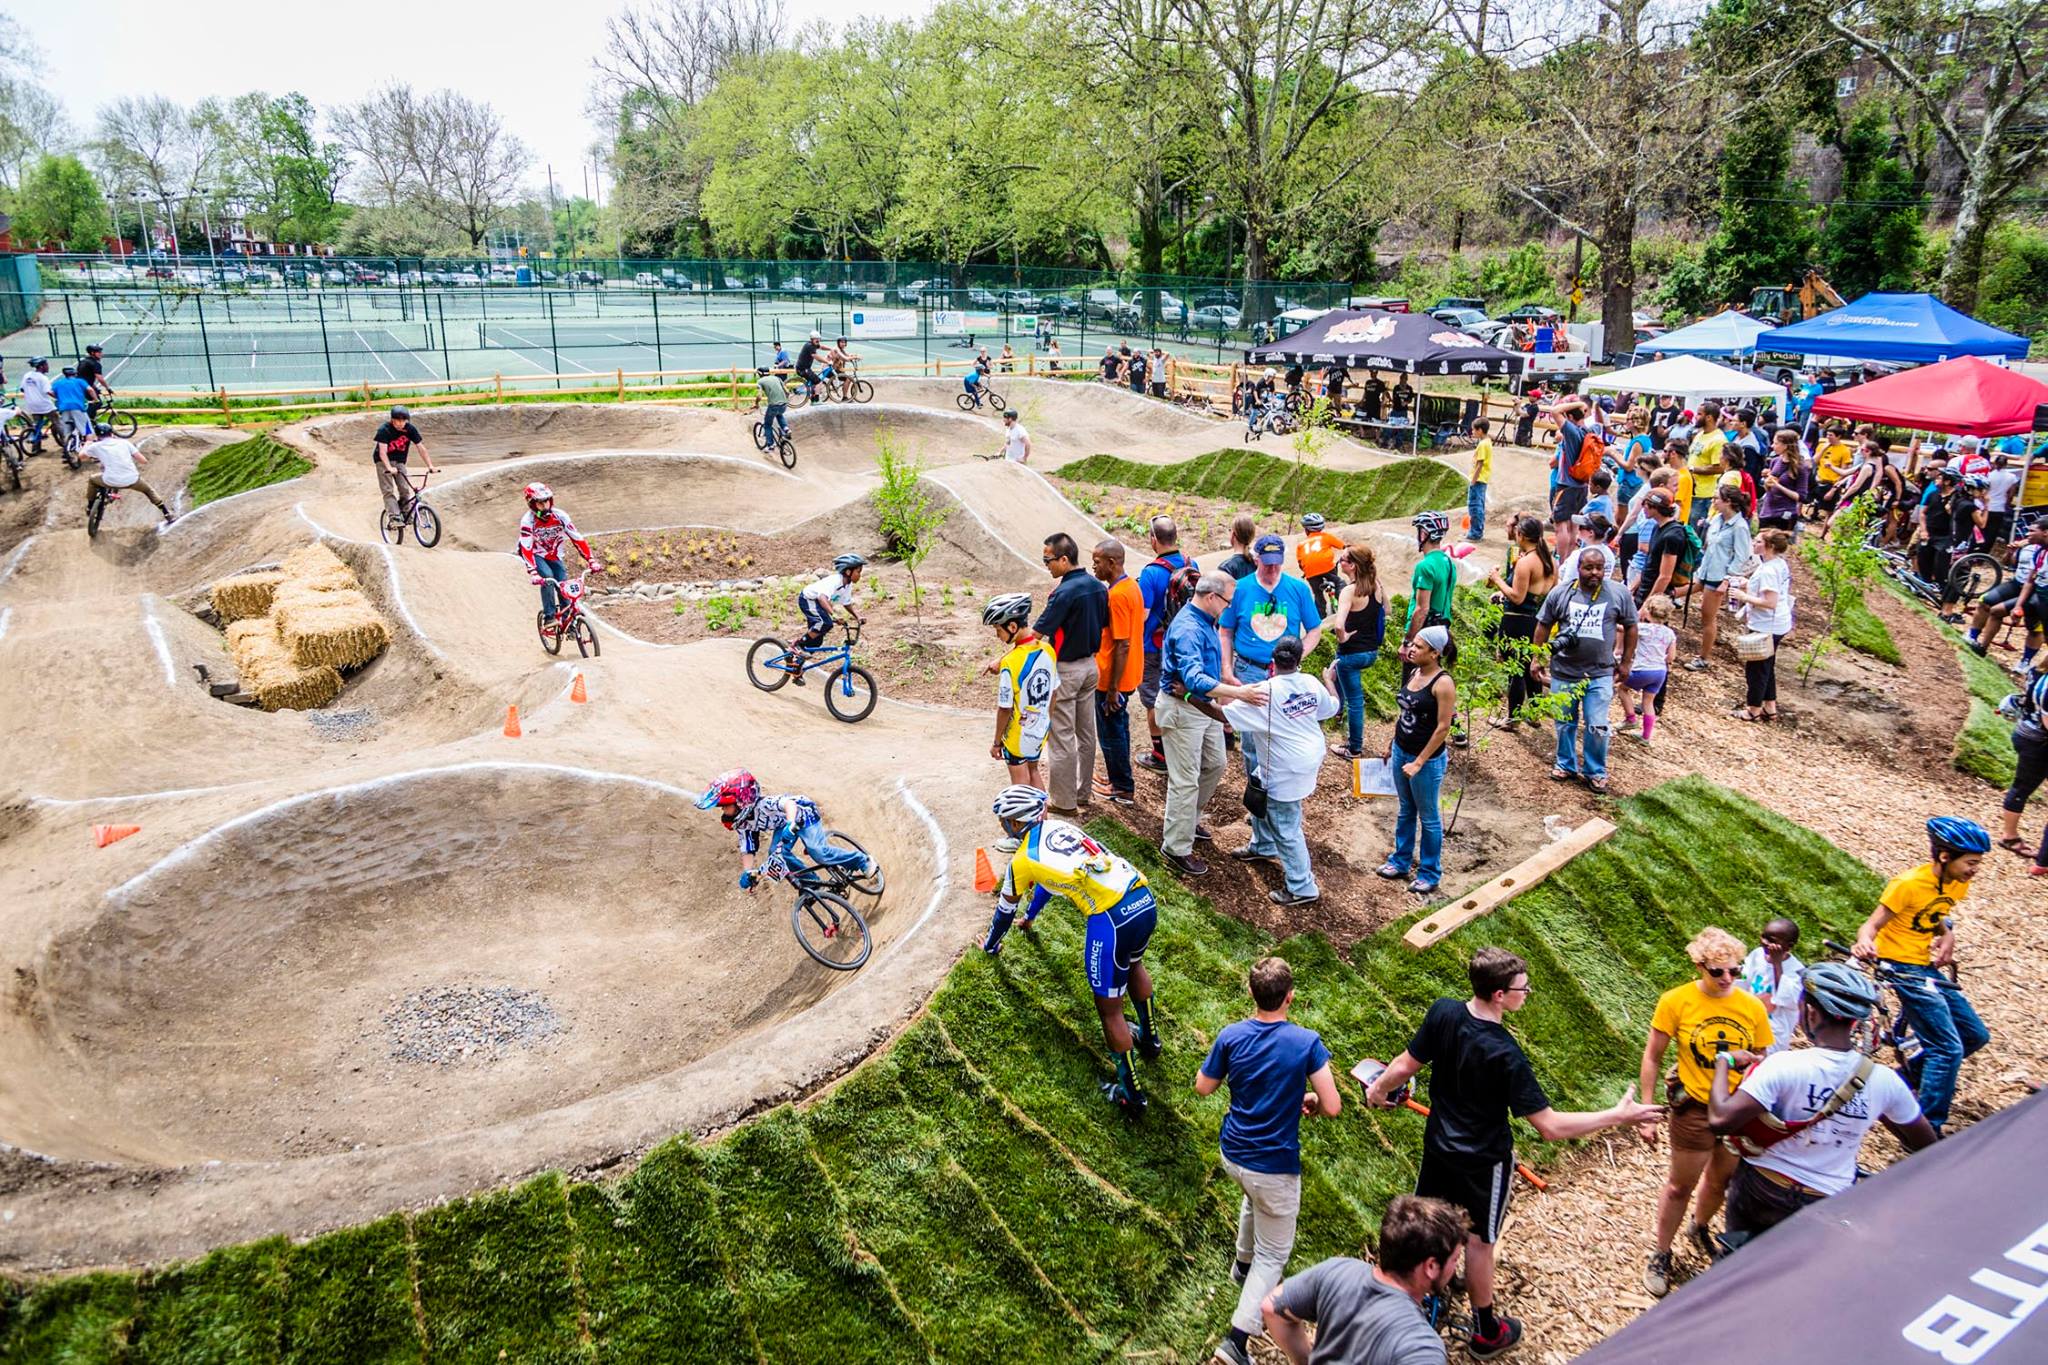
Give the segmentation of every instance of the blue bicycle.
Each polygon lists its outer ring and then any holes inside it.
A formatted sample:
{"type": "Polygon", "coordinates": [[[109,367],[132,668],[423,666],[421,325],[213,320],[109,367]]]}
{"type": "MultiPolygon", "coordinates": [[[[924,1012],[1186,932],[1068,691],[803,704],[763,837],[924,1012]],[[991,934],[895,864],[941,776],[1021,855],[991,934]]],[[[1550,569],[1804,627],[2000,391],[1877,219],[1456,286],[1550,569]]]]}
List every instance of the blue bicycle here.
{"type": "Polygon", "coordinates": [[[872,674],[852,661],[852,651],[859,641],[860,628],[848,625],[844,641],[836,646],[821,645],[814,647],[787,644],[770,636],[756,640],[749,650],[746,666],[749,679],[758,689],[771,692],[782,688],[801,667],[807,675],[823,671],[826,675],[825,702],[833,717],[850,724],[865,719],[877,705],[878,693],[872,674]]]}

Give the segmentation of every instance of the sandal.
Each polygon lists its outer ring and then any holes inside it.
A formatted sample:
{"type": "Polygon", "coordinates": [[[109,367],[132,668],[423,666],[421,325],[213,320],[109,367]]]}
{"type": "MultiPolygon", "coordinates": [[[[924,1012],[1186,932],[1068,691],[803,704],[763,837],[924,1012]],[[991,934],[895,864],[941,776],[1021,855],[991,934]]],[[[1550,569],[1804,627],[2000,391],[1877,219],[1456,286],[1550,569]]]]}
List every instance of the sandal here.
{"type": "Polygon", "coordinates": [[[1729,717],[1753,723],[1761,722],[1764,718],[1762,713],[1752,713],[1742,706],[1737,706],[1729,712],[1729,717]]]}
{"type": "Polygon", "coordinates": [[[1552,780],[1558,782],[1569,782],[1577,780],[1578,774],[1554,766],[1549,775],[1552,780]]]}
{"type": "Polygon", "coordinates": [[[2007,838],[1997,840],[1997,846],[2020,856],[2029,856],[2030,851],[2025,841],[2018,836],[2007,838]]]}
{"type": "Polygon", "coordinates": [[[1591,780],[1587,784],[1593,793],[1599,795],[1607,794],[1609,787],[1609,779],[1603,778],[1591,780]]]}

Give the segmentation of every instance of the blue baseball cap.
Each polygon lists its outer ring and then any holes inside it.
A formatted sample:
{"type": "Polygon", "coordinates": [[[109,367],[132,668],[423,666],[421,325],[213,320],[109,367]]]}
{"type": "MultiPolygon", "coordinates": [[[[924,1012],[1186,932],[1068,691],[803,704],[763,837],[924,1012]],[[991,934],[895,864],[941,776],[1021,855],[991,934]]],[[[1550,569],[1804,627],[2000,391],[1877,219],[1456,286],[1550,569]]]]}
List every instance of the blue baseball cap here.
{"type": "Polygon", "coordinates": [[[1266,565],[1277,565],[1284,562],[1285,554],[1285,542],[1279,535],[1269,533],[1259,537],[1254,544],[1254,552],[1259,562],[1266,565]]]}

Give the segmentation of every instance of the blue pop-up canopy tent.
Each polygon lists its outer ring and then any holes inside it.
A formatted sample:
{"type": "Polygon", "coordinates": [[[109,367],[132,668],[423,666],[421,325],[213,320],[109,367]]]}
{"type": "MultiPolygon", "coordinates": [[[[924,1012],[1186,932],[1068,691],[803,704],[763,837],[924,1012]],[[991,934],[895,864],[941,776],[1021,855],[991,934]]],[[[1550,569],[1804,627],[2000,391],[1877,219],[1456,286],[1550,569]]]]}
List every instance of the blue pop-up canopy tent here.
{"type": "Polygon", "coordinates": [[[1763,332],[1755,341],[1756,350],[1907,363],[1933,363],[1965,355],[2019,359],[2028,354],[2028,339],[1994,328],[1954,309],[1925,293],[1870,293],[1819,317],[1763,332]]]}
{"type": "Polygon", "coordinates": [[[1756,349],[1757,338],[1768,329],[1766,323],[1732,309],[1684,327],[1651,338],[1638,346],[1638,351],[1662,352],[1669,355],[1726,356],[1748,353],[1756,349]]]}

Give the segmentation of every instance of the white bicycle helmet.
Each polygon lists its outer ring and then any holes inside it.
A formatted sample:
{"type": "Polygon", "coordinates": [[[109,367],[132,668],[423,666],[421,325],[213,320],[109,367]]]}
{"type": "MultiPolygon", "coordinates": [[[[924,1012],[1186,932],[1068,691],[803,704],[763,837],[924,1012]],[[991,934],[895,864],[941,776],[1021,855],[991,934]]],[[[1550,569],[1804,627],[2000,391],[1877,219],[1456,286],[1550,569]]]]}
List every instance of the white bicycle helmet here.
{"type": "Polygon", "coordinates": [[[1823,962],[1807,967],[1803,981],[1802,994],[1824,1013],[1836,1019],[1860,1020],[1868,1017],[1879,999],[1876,987],[1865,973],[1847,964],[1835,962],[1823,962]]]}
{"type": "Polygon", "coordinates": [[[1323,530],[1327,522],[1320,513],[1310,512],[1304,514],[1301,519],[1304,530],[1312,533],[1323,530]]]}
{"type": "Polygon", "coordinates": [[[1021,824],[1036,824],[1043,820],[1048,802],[1048,794],[1041,789],[1016,783],[1003,789],[993,803],[993,811],[1001,820],[1021,824]]]}
{"type": "Polygon", "coordinates": [[[538,510],[536,504],[544,501],[552,503],[555,496],[549,486],[539,481],[527,485],[523,490],[523,496],[531,510],[538,510]]]}
{"type": "Polygon", "coordinates": [[[983,624],[993,627],[1014,623],[1021,623],[1028,619],[1031,612],[1033,599],[1029,593],[1013,592],[996,595],[986,602],[982,615],[983,624]]]}
{"type": "Polygon", "coordinates": [[[1413,526],[1424,540],[1438,540],[1447,534],[1450,526],[1448,517],[1443,512],[1428,510],[1416,514],[1411,520],[1413,526]]]}

